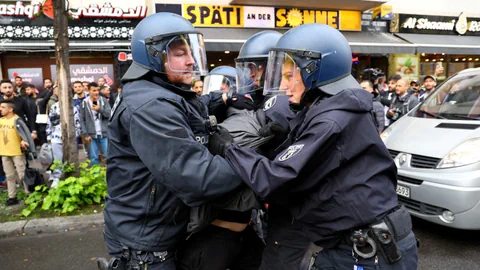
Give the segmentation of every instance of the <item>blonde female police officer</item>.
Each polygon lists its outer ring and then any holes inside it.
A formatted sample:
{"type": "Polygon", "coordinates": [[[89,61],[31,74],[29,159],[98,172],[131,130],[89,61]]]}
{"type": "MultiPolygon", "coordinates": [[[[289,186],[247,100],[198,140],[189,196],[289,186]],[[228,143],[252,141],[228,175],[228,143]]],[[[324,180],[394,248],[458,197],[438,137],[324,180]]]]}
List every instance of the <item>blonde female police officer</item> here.
{"type": "Polygon", "coordinates": [[[315,269],[365,269],[416,269],[418,258],[416,240],[411,229],[411,219],[405,208],[398,205],[396,190],[396,167],[385,146],[378,135],[372,112],[372,96],[362,89],[351,75],[351,50],[345,37],[337,30],[325,25],[315,24],[305,24],[290,30],[282,36],[270,53],[264,90],[268,93],[286,94],[292,106],[301,111],[290,123],[290,134],[275,159],[270,160],[248,148],[242,148],[232,144],[228,134],[224,132],[215,134],[210,141],[210,150],[224,156],[246,184],[250,186],[260,197],[268,198],[272,194],[281,190],[289,195],[289,209],[292,215],[292,222],[297,222],[312,241],[323,248],[317,257],[314,265],[315,269]]]}

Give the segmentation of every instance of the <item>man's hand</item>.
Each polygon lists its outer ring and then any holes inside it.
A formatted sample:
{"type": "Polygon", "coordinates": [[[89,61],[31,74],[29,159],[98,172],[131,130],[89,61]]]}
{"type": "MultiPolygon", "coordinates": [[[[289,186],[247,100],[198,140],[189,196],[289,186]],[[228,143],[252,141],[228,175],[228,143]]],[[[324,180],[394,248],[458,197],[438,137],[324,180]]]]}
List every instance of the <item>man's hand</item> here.
{"type": "Polygon", "coordinates": [[[98,112],[100,110],[100,106],[94,104],[93,103],[91,107],[92,109],[93,110],[94,110],[98,112]]]}
{"type": "Polygon", "coordinates": [[[89,142],[93,139],[89,136],[88,137],[84,137],[84,139],[86,143],[91,143],[89,142]]]}
{"type": "Polygon", "coordinates": [[[389,109],[391,110],[388,110],[387,114],[389,115],[387,116],[393,117],[394,115],[394,114],[393,110],[389,109]]]}
{"type": "Polygon", "coordinates": [[[34,130],[31,134],[32,139],[34,140],[38,138],[36,130],[35,132],[34,130]]]}
{"type": "Polygon", "coordinates": [[[25,150],[27,150],[29,146],[29,144],[25,141],[22,140],[21,143],[21,148],[25,150]]]}
{"type": "Polygon", "coordinates": [[[218,126],[218,130],[212,135],[210,136],[209,143],[209,147],[208,147],[212,155],[219,155],[223,157],[225,157],[226,150],[227,150],[229,146],[233,143],[233,138],[228,131],[224,128],[220,126],[218,126]]]}
{"type": "Polygon", "coordinates": [[[259,135],[263,137],[267,137],[272,136],[281,137],[285,138],[288,133],[288,129],[284,128],[282,125],[277,122],[271,122],[266,125],[266,126],[261,128],[259,131],[259,135]]]}

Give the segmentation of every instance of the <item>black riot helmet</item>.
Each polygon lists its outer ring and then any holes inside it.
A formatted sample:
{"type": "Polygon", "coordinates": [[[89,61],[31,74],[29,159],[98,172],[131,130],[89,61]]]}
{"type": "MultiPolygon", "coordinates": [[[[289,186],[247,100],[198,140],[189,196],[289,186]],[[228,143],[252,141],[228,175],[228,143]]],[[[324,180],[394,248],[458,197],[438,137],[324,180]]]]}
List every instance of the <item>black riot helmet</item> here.
{"type": "Polygon", "coordinates": [[[253,99],[260,102],[263,101],[263,97],[262,93],[265,80],[265,70],[268,59],[269,50],[274,47],[283,34],[270,30],[266,30],[258,33],[249,38],[242,47],[236,60],[235,58],[237,75],[237,90],[238,94],[247,94],[251,95],[253,99]]]}

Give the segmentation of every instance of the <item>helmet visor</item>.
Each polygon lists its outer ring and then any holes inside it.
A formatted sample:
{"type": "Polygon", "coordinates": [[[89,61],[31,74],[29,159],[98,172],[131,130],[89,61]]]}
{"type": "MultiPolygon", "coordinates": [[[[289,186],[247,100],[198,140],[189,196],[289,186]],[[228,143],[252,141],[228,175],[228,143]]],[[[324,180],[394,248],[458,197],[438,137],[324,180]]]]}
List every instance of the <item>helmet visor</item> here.
{"type": "Polygon", "coordinates": [[[237,82],[237,90],[239,94],[245,94],[253,92],[258,90],[262,90],[264,86],[264,74],[266,63],[266,61],[252,61],[248,62],[236,62],[237,82]]]}
{"type": "Polygon", "coordinates": [[[270,51],[267,66],[265,78],[264,95],[275,95],[286,94],[287,91],[292,91],[297,83],[301,80],[301,73],[300,69],[292,57],[290,53],[281,51],[270,51]]]}
{"type": "Polygon", "coordinates": [[[206,53],[202,34],[192,33],[190,34],[182,34],[174,37],[169,40],[166,47],[166,72],[171,71],[177,73],[189,73],[193,76],[204,76],[208,74],[206,53]]]}
{"type": "Polygon", "coordinates": [[[209,75],[205,78],[204,83],[202,95],[204,95],[214,91],[226,93],[230,91],[236,91],[236,86],[235,81],[228,77],[223,75],[213,74],[215,75],[209,75]]]}

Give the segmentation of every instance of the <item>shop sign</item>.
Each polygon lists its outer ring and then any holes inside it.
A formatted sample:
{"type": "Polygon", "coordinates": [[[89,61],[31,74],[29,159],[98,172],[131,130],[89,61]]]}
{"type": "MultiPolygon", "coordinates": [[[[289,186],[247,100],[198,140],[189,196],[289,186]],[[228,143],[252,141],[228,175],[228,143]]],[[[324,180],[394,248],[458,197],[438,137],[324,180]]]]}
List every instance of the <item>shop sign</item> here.
{"type": "Polygon", "coordinates": [[[38,2],[31,5],[26,5],[22,2],[19,1],[15,3],[17,4],[0,4],[0,16],[23,16],[33,20],[35,16],[37,16],[41,11],[41,7],[42,5],[38,2]]]}
{"type": "MultiPolygon", "coordinates": [[[[97,82],[99,77],[105,77],[107,85],[112,85],[114,76],[113,69],[113,64],[91,64],[93,65],[84,64],[80,65],[76,64],[74,65],[70,65],[70,69],[71,83],[76,81],[97,82]]],[[[52,76],[52,80],[55,81],[56,79],[56,65],[51,65],[50,69],[52,76]]]]}
{"type": "Polygon", "coordinates": [[[43,73],[42,68],[11,68],[7,70],[8,72],[8,77],[11,81],[15,81],[15,77],[19,76],[22,77],[24,84],[31,84],[35,85],[36,88],[39,89],[43,88],[43,73]]]}
{"type": "Polygon", "coordinates": [[[99,5],[95,4],[90,5],[88,8],[82,7],[75,10],[69,10],[69,15],[74,19],[78,19],[83,17],[86,18],[116,18],[118,19],[123,18],[140,19],[145,17],[147,12],[147,6],[138,6],[135,8],[129,8],[127,12],[122,9],[117,7],[114,8],[111,4],[107,2],[101,8],[99,5]]]}
{"type": "Polygon", "coordinates": [[[244,6],[244,27],[255,28],[275,28],[275,12],[274,8],[270,7],[256,7],[244,6]]]}
{"type": "Polygon", "coordinates": [[[361,11],[335,10],[317,10],[290,8],[257,7],[249,6],[226,6],[210,5],[188,4],[155,4],[156,12],[172,12],[180,15],[187,19],[196,27],[239,27],[262,28],[289,28],[308,23],[318,23],[327,24],[337,29],[347,31],[361,31],[361,11]]]}
{"type": "Polygon", "coordinates": [[[410,33],[431,34],[464,35],[476,35],[480,36],[480,18],[467,18],[466,13],[462,13],[457,17],[451,17],[433,16],[419,15],[397,14],[393,17],[391,25],[391,32],[410,33]]]}
{"type": "MultiPolygon", "coordinates": [[[[69,8],[68,10],[70,17],[68,22],[69,26],[68,33],[70,39],[113,39],[128,40],[131,36],[135,27],[146,14],[147,10],[147,6],[139,6],[125,10],[115,7],[109,2],[105,2],[102,6],[96,5],[91,5],[88,7],[80,7],[77,9],[69,8]]],[[[41,2],[36,2],[31,5],[24,5],[21,1],[14,4],[0,4],[0,39],[53,39],[53,26],[54,10],[52,0],[46,0],[41,2]]]]}
{"type": "Polygon", "coordinates": [[[275,11],[276,19],[275,26],[281,28],[295,27],[303,24],[314,23],[326,24],[336,29],[348,31],[361,31],[361,11],[333,10],[317,10],[305,9],[289,8],[291,9],[283,8],[276,8],[275,11]]]}
{"type": "Polygon", "coordinates": [[[388,25],[388,21],[383,20],[379,20],[373,21],[373,16],[371,11],[367,12],[363,12],[362,14],[362,18],[361,23],[362,27],[361,31],[368,32],[388,32],[389,30],[388,25]]]}
{"type": "Polygon", "coordinates": [[[376,20],[391,20],[393,14],[391,5],[382,5],[374,8],[373,9],[373,19],[376,20]]]}
{"type": "Polygon", "coordinates": [[[209,27],[244,27],[243,20],[244,22],[243,13],[243,6],[229,6],[207,5],[203,5],[183,4],[182,9],[183,17],[190,21],[194,26],[209,27]]]}
{"type": "Polygon", "coordinates": [[[389,62],[390,63],[389,70],[389,74],[399,74],[402,78],[406,78],[412,80],[419,78],[419,71],[420,67],[419,62],[419,56],[412,54],[394,54],[389,56],[389,62]]]}

